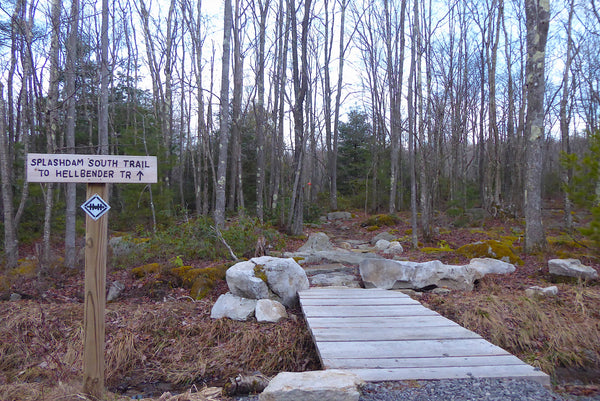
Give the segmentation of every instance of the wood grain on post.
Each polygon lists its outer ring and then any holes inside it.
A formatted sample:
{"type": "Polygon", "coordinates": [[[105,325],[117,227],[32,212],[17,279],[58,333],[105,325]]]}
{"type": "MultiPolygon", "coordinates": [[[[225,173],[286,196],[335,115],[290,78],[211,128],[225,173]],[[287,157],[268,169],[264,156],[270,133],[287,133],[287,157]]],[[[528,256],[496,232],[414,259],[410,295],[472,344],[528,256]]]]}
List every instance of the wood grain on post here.
{"type": "MultiPolygon", "coordinates": [[[[86,215],[85,269],[84,343],[83,366],[83,389],[84,393],[98,399],[102,398],[104,391],[104,360],[105,338],[105,302],[107,243],[107,228],[108,216],[107,213],[96,220],[86,215]]],[[[108,197],[108,184],[88,184],[86,200],[96,194],[106,201],[108,197]]]]}

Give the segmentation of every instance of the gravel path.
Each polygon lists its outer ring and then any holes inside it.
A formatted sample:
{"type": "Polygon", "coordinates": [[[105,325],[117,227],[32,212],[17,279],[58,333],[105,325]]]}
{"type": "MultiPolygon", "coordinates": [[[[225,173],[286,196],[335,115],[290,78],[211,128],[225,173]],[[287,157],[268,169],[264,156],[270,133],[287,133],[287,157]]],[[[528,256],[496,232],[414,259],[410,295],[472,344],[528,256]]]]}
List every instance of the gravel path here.
{"type": "MultiPolygon", "coordinates": [[[[491,379],[456,379],[452,380],[369,383],[362,387],[362,394],[359,401],[486,401],[600,401],[600,396],[588,397],[563,396],[555,393],[536,382],[525,380],[491,379]]],[[[240,401],[258,401],[258,395],[248,397],[237,397],[233,399],[240,401]]]]}

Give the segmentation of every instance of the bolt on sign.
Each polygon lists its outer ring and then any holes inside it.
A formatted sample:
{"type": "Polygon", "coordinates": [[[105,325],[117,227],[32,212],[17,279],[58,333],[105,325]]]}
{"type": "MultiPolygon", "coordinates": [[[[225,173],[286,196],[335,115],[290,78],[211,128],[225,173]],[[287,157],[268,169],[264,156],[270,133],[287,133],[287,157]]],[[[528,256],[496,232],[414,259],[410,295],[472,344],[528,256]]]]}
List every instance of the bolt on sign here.
{"type": "Polygon", "coordinates": [[[106,267],[108,235],[107,213],[111,206],[107,203],[109,183],[141,183],[145,184],[157,182],[157,158],[153,156],[91,155],[67,154],[49,154],[29,153],[26,162],[27,181],[42,183],[87,183],[86,201],[80,206],[86,214],[85,269],[84,343],[83,358],[83,391],[100,399],[104,390],[104,360],[106,285],[106,267]]]}

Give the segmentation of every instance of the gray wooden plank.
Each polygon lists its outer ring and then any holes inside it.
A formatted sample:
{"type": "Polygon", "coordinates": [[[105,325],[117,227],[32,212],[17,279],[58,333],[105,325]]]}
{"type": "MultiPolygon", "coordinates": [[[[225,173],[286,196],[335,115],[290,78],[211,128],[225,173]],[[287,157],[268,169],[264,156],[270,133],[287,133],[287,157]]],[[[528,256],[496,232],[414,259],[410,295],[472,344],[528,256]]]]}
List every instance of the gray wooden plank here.
{"type": "Polygon", "coordinates": [[[346,316],[334,317],[305,317],[310,328],[345,328],[349,329],[354,328],[358,329],[371,327],[390,328],[415,327],[428,327],[456,325],[456,323],[438,314],[431,314],[420,316],[400,316],[392,318],[382,317],[350,317],[346,316]]]}
{"type": "Polygon", "coordinates": [[[349,369],[349,371],[358,375],[362,380],[370,382],[387,381],[416,380],[464,379],[475,378],[494,378],[517,379],[529,379],[540,383],[546,386],[550,385],[549,376],[529,365],[523,364],[523,365],[463,367],[414,368],[374,369],[349,369]]]}
{"type": "Polygon", "coordinates": [[[382,297],[374,297],[372,298],[307,298],[302,300],[302,305],[307,306],[353,306],[368,305],[372,306],[381,305],[421,305],[419,302],[410,298],[382,297]]]}
{"type": "Polygon", "coordinates": [[[400,298],[410,298],[409,296],[398,291],[394,291],[379,289],[362,289],[358,288],[350,289],[352,288],[342,289],[338,288],[322,287],[298,292],[301,299],[312,298],[350,297],[377,297],[400,298]]]}
{"type": "Polygon", "coordinates": [[[330,306],[326,307],[312,306],[307,306],[303,305],[302,308],[307,317],[325,317],[348,316],[383,317],[416,316],[436,315],[437,313],[426,308],[420,305],[402,305],[362,306],[330,306]]]}
{"type": "Polygon", "coordinates": [[[317,338],[316,342],[323,359],[334,358],[343,358],[351,356],[357,358],[384,358],[417,357],[472,356],[499,355],[505,355],[509,352],[482,339],[435,340],[389,341],[373,341],[357,343],[352,341],[342,342],[322,342],[317,338]]]}
{"type": "Polygon", "coordinates": [[[364,369],[368,368],[377,369],[404,368],[449,367],[474,367],[496,365],[523,365],[524,363],[520,359],[513,355],[482,356],[446,357],[427,357],[405,358],[367,358],[363,359],[357,358],[326,358],[322,361],[324,369],[364,369]]]}
{"type": "Polygon", "coordinates": [[[378,327],[367,327],[356,330],[349,330],[346,328],[312,328],[312,332],[314,336],[319,342],[334,341],[354,341],[358,342],[371,341],[397,341],[420,340],[462,339],[479,339],[482,337],[477,334],[458,325],[449,325],[447,326],[438,326],[433,329],[430,327],[386,328],[378,327]]]}

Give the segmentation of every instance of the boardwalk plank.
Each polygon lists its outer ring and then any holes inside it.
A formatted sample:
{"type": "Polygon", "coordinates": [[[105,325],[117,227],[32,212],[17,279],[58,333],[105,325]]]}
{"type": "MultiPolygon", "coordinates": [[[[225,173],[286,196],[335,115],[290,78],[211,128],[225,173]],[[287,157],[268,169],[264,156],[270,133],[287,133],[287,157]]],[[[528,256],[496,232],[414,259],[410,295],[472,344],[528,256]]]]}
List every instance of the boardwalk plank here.
{"type": "Polygon", "coordinates": [[[494,378],[517,379],[526,379],[538,382],[546,386],[550,385],[549,376],[529,365],[523,364],[521,365],[495,366],[461,367],[414,368],[376,369],[349,369],[349,371],[355,373],[365,381],[375,382],[386,381],[417,380],[465,379],[474,378],[494,378]]]}
{"type": "Polygon", "coordinates": [[[397,305],[363,306],[303,306],[302,308],[306,317],[339,317],[343,316],[368,317],[389,317],[414,316],[422,316],[435,315],[438,313],[425,308],[420,305],[397,305]]]}
{"type": "Polygon", "coordinates": [[[410,298],[386,297],[376,297],[362,298],[353,297],[349,298],[307,298],[303,299],[303,306],[361,306],[394,305],[421,305],[419,302],[410,298]]]}
{"type": "Polygon", "coordinates": [[[437,326],[435,331],[430,327],[408,327],[396,328],[374,327],[365,327],[358,330],[349,330],[346,328],[313,328],[313,334],[320,342],[333,341],[354,341],[358,342],[371,341],[396,341],[419,340],[465,339],[480,339],[481,337],[477,334],[458,325],[455,324],[443,327],[437,326]]]}
{"type": "Polygon", "coordinates": [[[423,357],[465,356],[506,355],[508,352],[482,339],[438,340],[386,341],[377,341],[361,342],[360,345],[352,341],[322,342],[317,337],[317,346],[323,358],[343,358],[351,356],[358,358],[380,358],[423,357]]]}
{"type": "Polygon", "coordinates": [[[379,358],[381,359],[369,358],[364,359],[356,358],[327,358],[323,360],[323,364],[326,369],[362,369],[369,368],[382,369],[401,368],[405,369],[412,368],[421,368],[452,367],[462,366],[463,367],[474,367],[494,365],[523,365],[523,361],[512,355],[498,355],[496,356],[476,356],[454,357],[438,357],[400,358],[379,358]]]}
{"type": "Polygon", "coordinates": [[[447,326],[457,324],[437,314],[420,316],[405,316],[395,317],[392,319],[384,317],[307,317],[306,319],[309,325],[312,329],[323,328],[355,328],[359,329],[372,327],[389,328],[416,327],[424,327],[447,326]]]}

